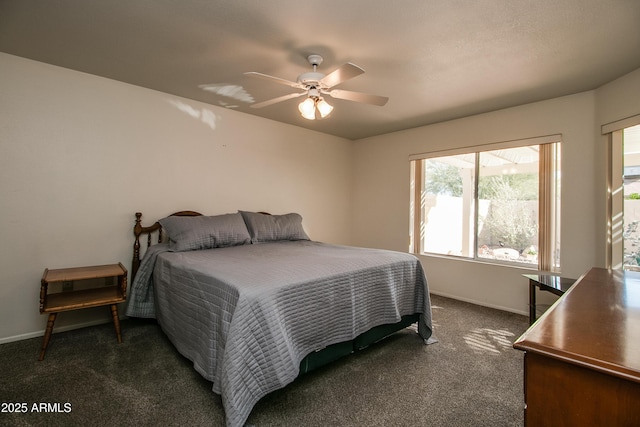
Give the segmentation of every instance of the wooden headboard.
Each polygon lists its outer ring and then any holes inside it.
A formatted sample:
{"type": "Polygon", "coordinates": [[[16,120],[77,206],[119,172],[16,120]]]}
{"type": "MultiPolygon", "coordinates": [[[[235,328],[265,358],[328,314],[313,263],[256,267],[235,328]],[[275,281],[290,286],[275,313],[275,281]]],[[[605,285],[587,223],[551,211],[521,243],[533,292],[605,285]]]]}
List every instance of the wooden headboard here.
{"type": "MultiPolygon", "coordinates": [[[[147,233],[147,249],[152,245],[152,233],[157,231],[158,235],[157,243],[161,243],[163,239],[162,227],[157,220],[153,225],[146,227],[142,226],[141,223],[142,213],[138,212],[135,215],[136,218],[133,230],[135,237],[133,249],[133,255],[131,273],[131,282],[132,284],[139,267],[141,259],[140,258],[140,236],[147,233]]],[[[198,212],[186,210],[188,211],[180,211],[169,216],[198,216],[203,215],[198,212]]]]}

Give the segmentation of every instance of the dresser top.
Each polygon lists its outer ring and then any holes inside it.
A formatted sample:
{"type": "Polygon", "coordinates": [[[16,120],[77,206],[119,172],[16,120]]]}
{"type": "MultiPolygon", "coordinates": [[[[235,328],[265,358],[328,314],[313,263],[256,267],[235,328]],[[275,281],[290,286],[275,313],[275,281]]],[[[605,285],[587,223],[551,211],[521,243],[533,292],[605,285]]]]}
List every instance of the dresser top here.
{"type": "Polygon", "coordinates": [[[586,273],[535,323],[514,343],[514,348],[528,352],[536,353],[613,375],[640,382],[640,273],[616,271],[599,268],[593,268],[586,273]]]}

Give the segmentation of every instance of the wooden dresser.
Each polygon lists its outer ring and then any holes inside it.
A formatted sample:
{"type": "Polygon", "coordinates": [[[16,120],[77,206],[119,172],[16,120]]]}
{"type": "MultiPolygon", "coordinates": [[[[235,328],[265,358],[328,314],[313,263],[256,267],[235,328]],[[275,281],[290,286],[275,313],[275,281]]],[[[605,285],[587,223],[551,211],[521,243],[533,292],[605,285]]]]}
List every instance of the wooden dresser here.
{"type": "Polygon", "coordinates": [[[640,273],[613,271],[593,267],[513,344],[515,348],[524,351],[525,426],[640,426],[640,273]]]}

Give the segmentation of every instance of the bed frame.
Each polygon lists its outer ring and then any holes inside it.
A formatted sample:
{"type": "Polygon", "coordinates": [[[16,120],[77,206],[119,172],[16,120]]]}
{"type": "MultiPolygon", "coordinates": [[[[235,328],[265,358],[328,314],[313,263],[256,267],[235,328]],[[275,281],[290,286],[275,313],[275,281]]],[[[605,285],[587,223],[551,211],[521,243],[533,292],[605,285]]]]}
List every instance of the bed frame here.
{"type": "MultiPolygon", "coordinates": [[[[419,314],[404,315],[398,323],[377,326],[363,333],[352,340],[331,345],[311,353],[302,360],[300,366],[300,375],[311,371],[357,351],[359,351],[384,338],[415,323],[419,320],[419,314]]],[[[151,247],[153,239],[152,234],[157,233],[157,243],[161,243],[164,239],[162,227],[158,221],[147,227],[141,225],[142,213],[138,212],[135,215],[135,224],[133,230],[135,238],[133,249],[133,255],[131,273],[131,283],[133,283],[141,262],[140,251],[141,247],[140,243],[141,237],[146,234],[147,248],[151,247]]],[[[199,212],[187,210],[174,213],[170,216],[201,216],[199,212]]],[[[259,212],[266,215],[270,214],[266,212],[259,212]]]]}
{"type": "MultiPolygon", "coordinates": [[[[133,249],[133,254],[131,274],[131,282],[132,284],[139,268],[141,259],[140,256],[140,239],[141,235],[146,234],[147,236],[147,249],[152,245],[152,236],[154,232],[157,232],[157,243],[161,243],[163,240],[163,230],[161,225],[157,220],[153,225],[146,227],[142,226],[141,223],[142,213],[138,212],[135,215],[136,219],[133,231],[135,238],[133,249]]],[[[201,213],[194,211],[180,211],[172,214],[171,216],[201,216],[201,213]]]]}

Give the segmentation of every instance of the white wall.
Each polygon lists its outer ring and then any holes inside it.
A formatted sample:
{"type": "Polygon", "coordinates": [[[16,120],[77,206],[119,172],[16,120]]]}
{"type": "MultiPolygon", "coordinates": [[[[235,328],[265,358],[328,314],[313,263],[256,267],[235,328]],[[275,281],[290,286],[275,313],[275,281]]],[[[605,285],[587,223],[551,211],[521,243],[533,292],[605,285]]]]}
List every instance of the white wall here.
{"type": "MultiPolygon", "coordinates": [[[[129,269],[132,255],[134,212],[141,211],[146,224],[178,210],[191,209],[207,214],[234,212],[239,209],[269,211],[273,213],[300,212],[304,218],[304,226],[313,239],[338,243],[350,243],[350,197],[352,142],[347,140],[138,87],[0,53],[0,242],[0,342],[42,334],[47,318],[38,314],[40,280],[44,269],[122,262],[129,269]]],[[[107,307],[59,315],[55,330],[63,330],[71,325],[106,320],[109,316],[107,307]]]]}
{"type": "MultiPolygon", "coordinates": [[[[561,259],[563,276],[576,278],[592,266],[604,266],[606,237],[604,145],[599,132],[602,122],[617,120],[640,112],[640,70],[630,74],[597,90],[451,121],[356,141],[354,156],[354,216],[352,220],[354,244],[405,251],[408,247],[409,217],[409,155],[418,153],[554,134],[562,134],[562,214],[561,259]]],[[[527,313],[528,295],[527,281],[520,274],[531,272],[518,268],[477,263],[464,260],[421,255],[432,292],[507,310],[527,313]]]]}
{"type": "MultiPolygon", "coordinates": [[[[302,213],[306,230],[316,240],[406,251],[408,246],[409,214],[409,154],[558,133],[563,135],[562,263],[565,276],[577,277],[590,266],[604,266],[605,224],[604,139],[600,134],[600,125],[640,113],[640,69],[594,91],[352,142],[150,90],[0,53],[0,298],[0,342],[42,334],[47,319],[38,312],[39,284],[43,269],[117,262],[130,266],[134,212],[141,211],[149,223],[176,210],[193,209],[210,215],[243,209],[302,213]]],[[[434,257],[422,256],[432,292],[526,314],[527,288],[522,269],[434,257]]],[[[58,316],[56,331],[75,325],[108,320],[108,309],[90,309],[58,316]]]]}

